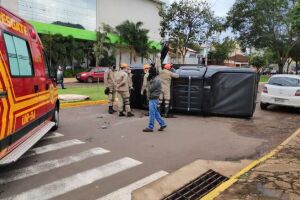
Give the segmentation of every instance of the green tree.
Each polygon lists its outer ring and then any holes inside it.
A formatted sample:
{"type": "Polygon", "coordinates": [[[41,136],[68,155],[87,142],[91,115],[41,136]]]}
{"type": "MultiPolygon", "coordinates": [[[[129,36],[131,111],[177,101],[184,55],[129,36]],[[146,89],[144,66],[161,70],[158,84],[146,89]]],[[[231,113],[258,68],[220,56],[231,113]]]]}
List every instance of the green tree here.
{"type": "Polygon", "coordinates": [[[255,67],[257,70],[258,71],[263,67],[266,65],[266,60],[264,56],[256,55],[252,57],[250,57],[249,64],[255,67]]]}
{"type": "Polygon", "coordinates": [[[276,53],[276,62],[279,67],[279,73],[283,73],[283,68],[289,57],[289,53],[298,37],[299,33],[293,25],[299,18],[294,11],[296,4],[295,0],[237,0],[231,9],[228,13],[227,24],[231,26],[234,32],[238,32],[239,36],[238,37],[244,47],[253,47],[260,49],[270,48],[276,53]]]}
{"type": "Polygon", "coordinates": [[[68,65],[74,66],[76,65],[80,65],[83,61],[85,57],[87,57],[88,52],[86,50],[88,46],[90,49],[93,42],[89,41],[77,40],[70,36],[65,37],[59,34],[53,34],[55,35],[47,34],[41,34],[40,37],[44,47],[44,49],[48,58],[50,62],[50,67],[54,69],[59,65],[65,66],[68,65]],[[77,63],[74,62],[76,61],[77,63]]]}
{"type": "Polygon", "coordinates": [[[161,36],[170,40],[170,44],[173,49],[181,55],[183,64],[185,61],[185,57],[187,53],[188,47],[195,43],[199,43],[203,42],[203,34],[206,38],[212,34],[215,27],[220,28],[219,23],[216,23],[217,20],[215,19],[207,1],[189,0],[180,0],[179,2],[175,1],[169,6],[165,8],[160,9],[159,15],[161,16],[161,36]]]}
{"type": "Polygon", "coordinates": [[[108,34],[107,30],[108,30],[107,26],[104,24],[102,24],[102,30],[103,30],[102,32],[100,27],[99,27],[96,33],[96,42],[94,44],[93,49],[96,61],[96,66],[100,66],[99,65],[104,57],[105,48],[109,42],[108,34]]]}
{"type": "Polygon", "coordinates": [[[132,60],[136,61],[136,55],[140,55],[145,56],[147,52],[148,38],[147,33],[148,35],[149,30],[145,29],[142,28],[143,23],[141,22],[134,23],[127,20],[126,21],[116,27],[116,30],[120,39],[121,43],[126,44],[130,52],[130,65],[132,62],[132,60]]]}
{"type": "Polygon", "coordinates": [[[208,57],[218,65],[224,63],[224,59],[225,60],[229,59],[229,54],[233,52],[236,46],[236,42],[228,38],[225,38],[223,42],[215,42],[212,44],[213,50],[209,52],[208,57]]]}
{"type": "Polygon", "coordinates": [[[297,42],[292,49],[291,48],[290,55],[291,59],[295,61],[296,63],[296,71],[297,75],[299,70],[300,70],[300,40],[297,41],[297,42]]]}

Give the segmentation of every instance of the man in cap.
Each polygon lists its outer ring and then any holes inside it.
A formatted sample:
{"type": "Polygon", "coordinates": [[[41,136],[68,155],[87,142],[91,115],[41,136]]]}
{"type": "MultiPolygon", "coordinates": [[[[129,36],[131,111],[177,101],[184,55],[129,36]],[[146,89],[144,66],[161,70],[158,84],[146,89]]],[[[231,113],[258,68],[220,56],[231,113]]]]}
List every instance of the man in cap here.
{"type": "Polygon", "coordinates": [[[172,78],[179,78],[179,75],[175,73],[171,72],[172,66],[171,64],[165,64],[163,68],[164,69],[160,71],[159,74],[161,80],[162,86],[162,91],[159,99],[160,101],[160,107],[164,101],[165,108],[164,111],[164,117],[168,117],[170,102],[171,95],[170,94],[171,84],[172,78]]]}
{"type": "Polygon", "coordinates": [[[108,68],[105,72],[104,77],[104,83],[106,87],[106,90],[108,93],[109,108],[108,113],[110,114],[114,114],[112,113],[117,112],[113,109],[113,105],[115,98],[116,93],[115,86],[115,81],[116,67],[117,66],[113,65],[112,66],[108,68]]]}
{"type": "Polygon", "coordinates": [[[127,117],[130,117],[135,116],[131,113],[130,102],[130,97],[128,81],[128,75],[126,71],[129,66],[127,65],[129,64],[121,64],[120,66],[120,70],[116,73],[115,78],[116,89],[118,96],[118,102],[119,116],[121,117],[125,116],[123,108],[123,105],[125,105],[125,110],[127,114],[127,117]]]}

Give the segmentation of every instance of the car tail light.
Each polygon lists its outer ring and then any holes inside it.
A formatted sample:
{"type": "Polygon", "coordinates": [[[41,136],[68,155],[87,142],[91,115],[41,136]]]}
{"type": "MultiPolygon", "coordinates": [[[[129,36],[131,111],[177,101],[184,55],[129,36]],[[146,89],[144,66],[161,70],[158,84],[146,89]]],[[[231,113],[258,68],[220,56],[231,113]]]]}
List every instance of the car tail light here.
{"type": "Polygon", "coordinates": [[[295,96],[300,96],[300,90],[297,90],[295,94],[295,96]]]}
{"type": "Polygon", "coordinates": [[[268,90],[266,86],[264,86],[262,92],[264,93],[268,93],[268,90]]]}

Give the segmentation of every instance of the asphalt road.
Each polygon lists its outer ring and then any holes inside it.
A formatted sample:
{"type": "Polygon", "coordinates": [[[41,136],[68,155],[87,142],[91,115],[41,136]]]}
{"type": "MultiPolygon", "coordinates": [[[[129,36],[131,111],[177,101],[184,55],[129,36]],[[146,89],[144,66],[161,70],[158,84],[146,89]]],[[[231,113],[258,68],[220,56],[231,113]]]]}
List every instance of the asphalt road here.
{"type": "MultiPolygon", "coordinates": [[[[167,119],[168,127],[165,132],[143,133],[142,129],[147,125],[147,119],[141,111],[135,110],[136,117],[132,118],[120,118],[116,115],[107,115],[105,106],[92,106],[88,107],[75,108],[62,110],[60,115],[61,123],[56,133],[49,133],[50,138],[46,138],[41,141],[21,159],[16,163],[0,170],[0,198],[17,199],[47,199],[51,198],[58,199],[97,199],[151,175],[154,180],[183,166],[197,159],[224,161],[232,161],[236,162],[247,159],[251,160],[259,157],[279,144],[293,132],[299,126],[300,116],[298,110],[274,107],[267,111],[261,111],[258,107],[253,118],[249,120],[244,119],[182,115],[176,114],[176,118],[167,119]]],[[[126,193],[131,190],[127,188],[120,192],[126,193]]],[[[110,199],[119,199],[115,196],[110,199]]]]}

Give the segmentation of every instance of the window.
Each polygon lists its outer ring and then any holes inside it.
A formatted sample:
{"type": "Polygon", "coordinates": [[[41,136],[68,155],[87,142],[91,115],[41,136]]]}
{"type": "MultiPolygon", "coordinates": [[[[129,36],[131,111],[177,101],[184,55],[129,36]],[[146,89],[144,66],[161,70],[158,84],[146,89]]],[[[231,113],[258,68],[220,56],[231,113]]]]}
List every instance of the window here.
{"type": "Polygon", "coordinates": [[[4,33],[4,39],[6,44],[9,61],[10,67],[10,71],[12,76],[32,76],[33,74],[31,59],[29,51],[28,43],[24,40],[20,38],[4,33]]]}
{"type": "Polygon", "coordinates": [[[294,87],[299,87],[300,85],[300,80],[295,78],[283,77],[274,77],[269,80],[268,84],[273,85],[281,86],[294,87]]]}

